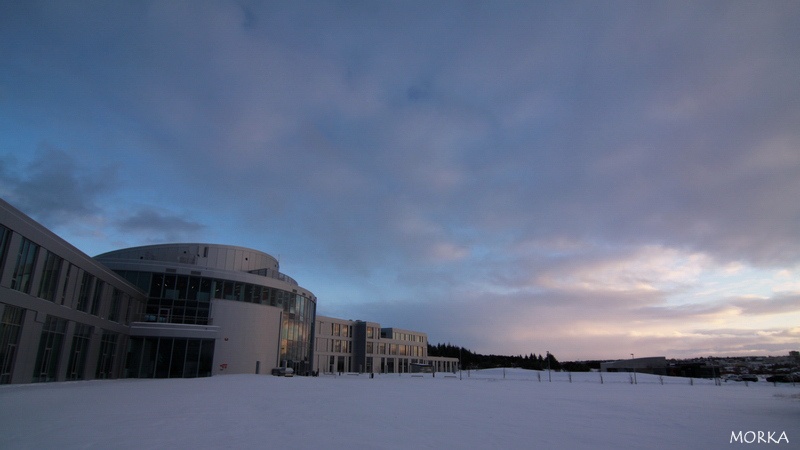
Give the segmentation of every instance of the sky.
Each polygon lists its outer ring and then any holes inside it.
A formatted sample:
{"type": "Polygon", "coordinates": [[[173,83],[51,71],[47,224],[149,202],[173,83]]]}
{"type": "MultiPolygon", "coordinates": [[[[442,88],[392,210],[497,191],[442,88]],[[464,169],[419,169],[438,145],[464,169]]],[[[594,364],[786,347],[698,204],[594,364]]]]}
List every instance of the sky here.
{"type": "Polygon", "coordinates": [[[0,7],[0,196],[91,256],[125,247],[171,242],[207,242],[256,248],[279,258],[282,270],[318,296],[318,314],[427,332],[431,343],[450,342],[484,354],[553,354],[560,360],[629,358],[635,356],[781,355],[800,348],[800,56],[800,3],[793,1],[629,1],[447,2],[54,1],[4,1],[0,7]]]}

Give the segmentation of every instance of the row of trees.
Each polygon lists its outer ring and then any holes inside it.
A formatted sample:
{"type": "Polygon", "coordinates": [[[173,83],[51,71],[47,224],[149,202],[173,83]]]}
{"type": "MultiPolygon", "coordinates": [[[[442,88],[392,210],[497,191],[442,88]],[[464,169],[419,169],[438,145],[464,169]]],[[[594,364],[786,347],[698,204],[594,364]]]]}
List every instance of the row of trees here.
{"type": "Polygon", "coordinates": [[[549,361],[549,368],[553,370],[567,369],[551,354],[544,355],[531,353],[530,355],[507,356],[501,355],[484,355],[473,352],[471,350],[458,346],[451,345],[450,343],[444,344],[440,343],[434,346],[428,343],[428,356],[437,356],[459,358],[461,362],[462,369],[479,369],[499,367],[516,367],[533,370],[547,370],[549,361]]]}

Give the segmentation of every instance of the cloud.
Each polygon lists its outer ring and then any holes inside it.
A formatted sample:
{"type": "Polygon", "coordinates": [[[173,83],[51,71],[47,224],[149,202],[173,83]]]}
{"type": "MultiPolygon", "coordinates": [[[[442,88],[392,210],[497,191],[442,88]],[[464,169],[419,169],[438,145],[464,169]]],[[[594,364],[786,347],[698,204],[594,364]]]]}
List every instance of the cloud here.
{"type": "Polygon", "coordinates": [[[97,4],[91,7],[33,2],[4,5],[0,29],[5,76],[0,77],[0,133],[14,137],[2,154],[2,195],[49,226],[72,224],[67,240],[108,250],[124,245],[210,237],[285,255],[286,261],[296,261],[322,302],[343,315],[428,330],[478,349],[526,348],[526,342],[574,353],[632,342],[678,352],[709,348],[688,328],[700,329],[703,321],[722,327],[744,326],[742,320],[782,320],[794,313],[800,215],[800,111],[798,5],[697,4],[599,5],[582,3],[490,5],[470,2],[351,5],[294,2],[290,4],[226,2],[97,4]],[[47,142],[32,159],[30,142],[47,142]]]}
{"type": "Polygon", "coordinates": [[[800,293],[783,293],[770,298],[751,298],[735,299],[730,302],[733,306],[741,309],[741,314],[749,316],[756,315],[771,315],[787,313],[800,313],[800,293]]]}
{"type": "MultiPolygon", "coordinates": [[[[321,7],[209,3],[188,9],[180,4],[99,8],[91,16],[65,6],[57,12],[39,11],[43,30],[68,36],[65,42],[44,51],[73,53],[98,39],[114,50],[95,54],[91,64],[79,65],[79,58],[54,59],[54,73],[79,73],[85,84],[65,83],[118,110],[121,117],[137,123],[149,143],[140,150],[165,161],[198,161],[192,174],[210,180],[206,191],[226,190],[222,180],[238,177],[256,181],[251,190],[262,194],[270,207],[276,196],[309,206],[285,213],[308,215],[327,204],[362,219],[359,235],[368,242],[375,234],[403,240],[382,223],[392,212],[384,200],[408,204],[444,228],[471,228],[480,237],[504,232],[525,239],[559,233],[585,239],[684,247],[760,264],[780,264],[800,256],[800,247],[789,244],[799,211],[789,199],[800,196],[798,135],[786,119],[799,114],[788,100],[798,95],[790,74],[800,75],[798,64],[788,64],[779,51],[794,7],[784,13],[729,7],[726,15],[702,5],[681,9],[660,6],[614,12],[599,8],[498,8],[487,11],[471,6],[411,8],[383,7],[351,11],[332,5],[321,7]],[[125,22],[125,34],[117,26],[73,33],[99,21],[125,22]],[[741,40],[741,17],[746,17],[751,40],[741,40]],[[731,50],[728,38],[745,44],[731,50]]],[[[343,221],[331,210],[331,221],[343,221]]]]}
{"type": "Polygon", "coordinates": [[[3,196],[30,215],[50,227],[57,227],[75,222],[90,220],[103,213],[98,201],[112,191],[112,181],[116,175],[112,167],[94,169],[79,163],[80,152],[69,152],[44,142],[36,150],[29,161],[20,161],[15,158],[5,158],[0,175],[5,186],[3,196]]]}
{"type": "Polygon", "coordinates": [[[122,234],[133,234],[141,236],[150,243],[158,243],[182,241],[197,235],[204,231],[206,227],[202,224],[169,212],[150,209],[142,209],[129,216],[116,221],[115,225],[122,234]]]}

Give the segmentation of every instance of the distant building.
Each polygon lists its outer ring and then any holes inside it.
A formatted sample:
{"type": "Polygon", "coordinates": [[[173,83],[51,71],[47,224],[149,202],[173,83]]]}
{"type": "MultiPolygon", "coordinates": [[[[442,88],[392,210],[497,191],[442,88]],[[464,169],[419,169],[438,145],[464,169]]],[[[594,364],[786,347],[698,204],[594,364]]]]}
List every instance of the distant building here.
{"type": "Polygon", "coordinates": [[[323,373],[340,373],[344,372],[373,373],[446,372],[455,372],[458,368],[458,358],[429,357],[427,353],[428,340],[425,333],[395,328],[381,328],[379,323],[339,319],[317,315],[316,324],[314,370],[323,373]]]}
{"type": "Polygon", "coordinates": [[[665,375],[667,370],[667,362],[665,357],[645,357],[643,358],[634,358],[608,362],[601,362],[601,372],[635,372],[665,375]]]}

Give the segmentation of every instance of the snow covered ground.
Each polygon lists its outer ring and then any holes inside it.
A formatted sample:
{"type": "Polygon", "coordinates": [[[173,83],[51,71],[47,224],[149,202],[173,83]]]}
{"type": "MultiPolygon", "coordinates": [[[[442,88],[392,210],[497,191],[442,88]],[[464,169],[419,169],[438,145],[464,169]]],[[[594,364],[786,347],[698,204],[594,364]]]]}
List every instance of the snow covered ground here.
{"type": "Polygon", "coordinates": [[[599,373],[575,373],[552,373],[552,382],[548,382],[548,373],[514,369],[495,369],[463,373],[463,379],[444,376],[379,375],[372,379],[365,375],[280,378],[271,376],[231,375],[197,379],[118,380],[1,386],[0,391],[0,449],[95,448],[107,449],[306,448],[340,449],[344,448],[383,449],[410,448],[450,449],[588,448],[597,449],[642,448],[730,448],[731,432],[775,432],[775,440],[784,432],[783,448],[800,448],[800,386],[729,382],[716,387],[711,380],[694,380],[637,374],[638,384],[631,384],[629,374],[605,373],[601,385],[599,373]]]}

